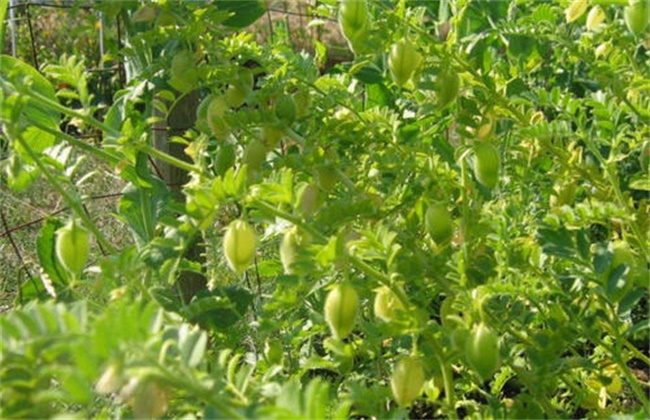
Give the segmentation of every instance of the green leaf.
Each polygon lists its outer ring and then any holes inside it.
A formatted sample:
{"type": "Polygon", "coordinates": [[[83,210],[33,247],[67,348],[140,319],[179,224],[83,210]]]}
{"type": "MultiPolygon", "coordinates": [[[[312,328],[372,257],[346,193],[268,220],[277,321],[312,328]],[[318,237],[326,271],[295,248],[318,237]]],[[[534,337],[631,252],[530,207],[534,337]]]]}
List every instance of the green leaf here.
{"type": "Polygon", "coordinates": [[[631,336],[640,332],[644,330],[650,330],[650,318],[646,319],[644,319],[635,324],[627,331],[626,332],[627,335],[631,336]]]}
{"type": "Polygon", "coordinates": [[[235,28],[243,28],[249,26],[266,13],[266,9],[263,3],[258,0],[240,0],[236,1],[228,0],[216,0],[215,3],[218,9],[232,13],[232,15],[223,22],[224,25],[235,28]]]}
{"type": "Polygon", "coordinates": [[[517,96],[524,92],[528,91],[528,88],[523,80],[519,78],[509,81],[506,88],[506,94],[509,96],[517,96]]]}
{"type": "MultiPolygon", "coordinates": [[[[6,55],[0,55],[0,80],[7,82],[15,86],[24,86],[28,80],[30,84],[29,89],[55,102],[59,102],[56,97],[54,88],[51,83],[34,68],[26,63],[13,57],[6,55]]],[[[22,115],[27,121],[39,123],[52,128],[57,129],[60,118],[59,112],[49,107],[34,100],[30,100],[25,106],[23,110],[22,115]]]]}
{"type": "Polygon", "coordinates": [[[0,121],[7,120],[6,136],[10,138],[14,154],[10,155],[11,163],[7,166],[8,172],[8,184],[12,189],[21,190],[27,187],[36,179],[39,172],[33,164],[33,157],[14,137],[21,136],[23,140],[32,151],[39,154],[56,143],[55,136],[35,126],[39,125],[57,131],[60,118],[60,113],[45,104],[23,95],[19,92],[26,89],[58,103],[53,86],[35,69],[29,65],[10,56],[0,55],[0,81],[3,85],[2,97],[3,109],[0,121]]]}
{"type": "Polygon", "coordinates": [[[607,294],[612,300],[616,301],[621,298],[621,293],[624,289],[626,285],[625,275],[628,269],[627,264],[621,264],[612,270],[607,281],[607,285],[606,290],[607,294]]]}
{"type": "Polygon", "coordinates": [[[160,286],[154,286],[149,289],[149,292],[155,301],[159,303],[166,311],[175,312],[179,312],[182,305],[181,301],[178,297],[178,295],[168,288],[160,286]]]}
{"type": "Polygon", "coordinates": [[[22,284],[20,287],[20,292],[18,298],[15,300],[19,303],[25,303],[34,300],[46,300],[52,297],[41,285],[41,279],[35,276],[22,284]]]}
{"type": "Polygon", "coordinates": [[[594,272],[597,274],[601,274],[606,272],[610,268],[612,261],[613,257],[612,253],[608,251],[606,247],[599,244],[595,247],[594,252],[593,262],[594,272]]]}
{"type": "Polygon", "coordinates": [[[79,404],[87,404],[91,402],[94,396],[91,391],[92,387],[88,380],[80,373],[72,371],[62,382],[62,386],[69,393],[69,400],[79,404]]]}
{"type": "Polygon", "coordinates": [[[69,276],[66,271],[59,262],[55,252],[56,231],[64,224],[58,219],[54,218],[47,218],[39,232],[36,243],[36,248],[39,262],[44,271],[52,282],[55,290],[65,287],[69,282],[69,276]]]}
{"type": "MultiPolygon", "coordinates": [[[[8,1],[10,0],[0,0],[0,34],[4,34],[4,26],[5,22],[4,21],[5,17],[8,7],[8,1]]],[[[3,36],[0,40],[0,50],[5,50],[4,47],[4,41],[5,37],[3,36]]]]}
{"type": "Polygon", "coordinates": [[[508,50],[516,57],[520,59],[525,58],[531,54],[535,45],[535,41],[533,37],[527,35],[521,34],[507,34],[508,44],[508,50]]]}
{"type": "Polygon", "coordinates": [[[361,62],[363,63],[358,63],[350,67],[349,71],[352,76],[365,84],[378,84],[384,81],[383,71],[376,64],[369,62],[361,62]]]}
{"type": "Polygon", "coordinates": [[[380,83],[371,84],[366,87],[366,99],[367,103],[366,108],[392,106],[394,102],[394,99],[391,92],[385,85],[380,83]]]}
{"type": "Polygon", "coordinates": [[[199,365],[203,359],[205,353],[207,342],[207,334],[203,331],[197,328],[192,328],[187,324],[183,324],[179,330],[179,345],[183,361],[190,367],[195,367],[199,365]]]}
{"type": "Polygon", "coordinates": [[[41,337],[45,331],[42,331],[39,322],[38,318],[38,314],[33,311],[34,306],[30,306],[26,310],[15,313],[16,318],[21,321],[22,327],[21,329],[23,338],[34,337],[41,337]]]}
{"type": "Polygon", "coordinates": [[[624,296],[619,303],[618,308],[618,313],[623,314],[633,309],[642,297],[646,296],[647,290],[643,288],[639,288],[634,290],[633,290],[624,296]]]}
{"type": "Polygon", "coordinates": [[[646,177],[642,177],[644,178],[639,178],[634,180],[630,182],[629,186],[630,188],[635,190],[650,191],[650,178],[646,177]]]}
{"type": "Polygon", "coordinates": [[[284,384],[276,402],[276,406],[279,408],[283,408],[292,413],[294,417],[299,417],[302,412],[300,395],[301,391],[301,387],[300,383],[296,377],[292,377],[288,382],[284,384]]]}
{"type": "MultiPolygon", "coordinates": [[[[121,130],[122,124],[127,115],[126,103],[128,98],[125,94],[114,101],[106,113],[104,119],[104,125],[114,129],[117,133],[121,130]]],[[[107,131],[103,131],[103,138],[106,143],[116,143],[119,139],[107,131]]]]}
{"type": "Polygon", "coordinates": [[[449,18],[449,9],[448,0],[440,0],[438,15],[438,22],[446,22],[449,18]]]}
{"type": "Polygon", "coordinates": [[[304,395],[304,409],[303,414],[306,418],[313,419],[323,419],[327,418],[327,413],[329,402],[329,384],[321,379],[319,378],[314,378],[306,387],[304,395]]]}
{"type": "Polygon", "coordinates": [[[580,255],[583,260],[588,261],[590,254],[590,242],[588,236],[588,232],[584,229],[581,230],[576,233],[577,239],[577,248],[580,255]]]}
{"type": "Polygon", "coordinates": [[[538,239],[545,253],[567,259],[573,259],[575,256],[575,250],[572,233],[564,228],[559,228],[555,230],[542,228],[538,232],[538,239]]]}
{"type": "Polygon", "coordinates": [[[230,287],[219,288],[212,291],[207,291],[199,292],[192,302],[181,310],[181,314],[187,319],[192,322],[196,322],[207,327],[219,330],[223,330],[229,328],[241,319],[247,312],[249,307],[253,300],[253,295],[247,290],[237,286],[228,286],[230,287]]]}
{"type": "Polygon", "coordinates": [[[122,220],[126,222],[132,233],[139,248],[152,241],[155,236],[155,230],[159,219],[165,214],[169,200],[171,200],[171,195],[165,184],[159,179],[151,178],[151,188],[137,187],[132,185],[127,187],[118,205],[118,212],[122,220]]]}

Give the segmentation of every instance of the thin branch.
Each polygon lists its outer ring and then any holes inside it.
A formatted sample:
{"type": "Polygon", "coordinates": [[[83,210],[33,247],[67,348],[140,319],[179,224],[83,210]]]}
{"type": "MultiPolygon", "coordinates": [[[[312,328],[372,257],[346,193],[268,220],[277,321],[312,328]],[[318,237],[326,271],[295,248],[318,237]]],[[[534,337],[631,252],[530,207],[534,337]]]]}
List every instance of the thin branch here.
{"type": "MultiPolygon", "coordinates": [[[[32,276],[21,254],[19,249],[12,236],[8,233],[7,236],[10,243],[19,261],[20,261],[21,267],[26,273],[28,277],[28,279],[32,279],[32,276]]],[[[0,217],[2,221],[3,226],[7,232],[8,232],[8,224],[5,217],[5,214],[2,208],[0,208],[0,217]]]]}
{"type": "Polygon", "coordinates": [[[29,12],[29,3],[26,3],[25,11],[27,18],[28,29],[29,31],[33,57],[34,68],[38,70],[39,68],[38,58],[33,27],[31,20],[31,16],[29,12]]]}
{"type": "Polygon", "coordinates": [[[92,6],[83,5],[67,4],[45,3],[37,3],[32,2],[28,3],[21,3],[12,5],[7,8],[12,9],[28,6],[27,5],[31,6],[49,8],[70,9],[74,8],[86,10],[93,10],[92,6]]]}

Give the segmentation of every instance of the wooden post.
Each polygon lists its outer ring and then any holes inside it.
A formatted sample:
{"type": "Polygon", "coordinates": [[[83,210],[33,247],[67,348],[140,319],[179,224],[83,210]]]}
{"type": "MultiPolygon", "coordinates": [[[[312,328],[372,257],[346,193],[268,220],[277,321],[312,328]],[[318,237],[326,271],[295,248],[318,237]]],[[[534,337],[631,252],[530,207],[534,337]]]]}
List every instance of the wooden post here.
{"type": "MultiPolygon", "coordinates": [[[[196,113],[200,100],[199,91],[193,91],[183,96],[168,113],[167,117],[154,107],[153,115],[162,119],[154,124],[153,129],[154,146],[159,150],[185,161],[190,161],[189,157],[184,153],[185,145],[169,142],[171,136],[179,136],[194,125],[196,120],[196,113]]],[[[174,199],[183,201],[182,186],[189,181],[189,174],[185,171],[158,160],[155,164],[158,171],[173,193],[174,199]]],[[[180,273],[177,281],[182,294],[182,299],[187,303],[199,291],[207,288],[207,278],[197,272],[185,271],[180,273]]],[[[190,261],[205,263],[205,247],[201,242],[200,236],[187,250],[186,256],[190,261]]]]}

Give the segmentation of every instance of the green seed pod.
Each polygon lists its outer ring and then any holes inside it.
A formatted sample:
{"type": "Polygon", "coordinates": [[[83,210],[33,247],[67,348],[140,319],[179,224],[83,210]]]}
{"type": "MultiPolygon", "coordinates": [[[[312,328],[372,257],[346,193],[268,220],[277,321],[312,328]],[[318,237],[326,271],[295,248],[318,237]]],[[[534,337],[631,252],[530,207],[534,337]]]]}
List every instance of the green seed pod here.
{"type": "Polygon", "coordinates": [[[606,14],[600,6],[596,5],[590,11],[587,17],[586,26],[587,30],[594,31],[598,30],[600,25],[606,18],[606,14]]]}
{"type": "Polygon", "coordinates": [[[643,34],[647,27],[650,19],[650,8],[647,0],[632,0],[629,6],[625,7],[624,12],[624,17],[627,27],[634,36],[639,37],[643,34]]]}
{"type": "Polygon", "coordinates": [[[457,351],[462,353],[466,350],[467,344],[470,338],[470,331],[465,327],[461,326],[457,326],[452,329],[451,337],[451,341],[453,348],[457,351]]]}
{"type": "Polygon", "coordinates": [[[245,67],[241,67],[238,71],[236,80],[232,84],[244,92],[248,95],[253,91],[254,83],[254,76],[252,70],[245,67]]]}
{"type": "Polygon", "coordinates": [[[188,92],[194,88],[198,81],[198,73],[195,60],[191,51],[185,50],[174,56],[171,63],[171,78],[170,83],[173,87],[181,92],[188,92]]]}
{"type": "Polygon", "coordinates": [[[132,16],[131,20],[135,23],[148,23],[152,21],[157,17],[158,13],[157,9],[149,5],[145,5],[137,10],[132,16]]]}
{"type": "Polygon", "coordinates": [[[236,76],[236,77],[225,92],[225,99],[228,106],[232,108],[237,108],[242,106],[252,91],[254,80],[253,75],[251,70],[247,68],[240,68],[236,76]]]}
{"type": "Polygon", "coordinates": [[[390,73],[393,80],[397,85],[402,86],[406,84],[411,78],[415,70],[420,64],[422,57],[411,43],[405,40],[402,40],[392,45],[389,52],[388,63],[390,73]]]}
{"type": "Polygon", "coordinates": [[[339,22],[343,35],[351,42],[358,40],[366,32],[367,16],[367,5],[365,0],[342,0],[340,4],[339,18],[339,22]]]}
{"type": "Polygon", "coordinates": [[[227,227],[223,241],[223,248],[225,256],[229,266],[235,273],[240,274],[244,272],[252,262],[255,253],[256,245],[256,234],[250,225],[246,222],[242,220],[235,220],[227,227]]]}
{"type": "Polygon", "coordinates": [[[159,11],[158,17],[156,21],[156,26],[163,26],[161,27],[174,25],[176,22],[176,17],[170,12],[166,10],[163,10],[159,11]]]}
{"type": "Polygon", "coordinates": [[[391,388],[395,399],[400,407],[407,407],[417,398],[421,395],[425,380],[425,375],[422,361],[418,358],[410,356],[403,359],[398,362],[391,377],[391,388]]]}
{"type": "Polygon", "coordinates": [[[255,171],[260,170],[265,162],[267,150],[265,145],[261,141],[254,139],[247,146],[245,150],[243,159],[244,163],[248,165],[249,169],[255,171]]]}
{"type": "Polygon", "coordinates": [[[110,394],[119,390],[123,383],[122,368],[119,363],[112,363],[105,369],[100,378],[97,382],[95,386],[95,391],[99,394],[105,395],[110,394]]]}
{"type": "Polygon", "coordinates": [[[168,408],[169,396],[165,390],[152,380],[146,380],[146,381],[139,383],[133,395],[131,402],[134,414],[136,418],[158,418],[165,414],[168,408]]]}
{"type": "Polygon", "coordinates": [[[275,113],[278,119],[284,123],[288,125],[294,122],[296,118],[297,112],[296,105],[293,96],[286,94],[282,94],[278,99],[275,105],[275,113]]]}
{"type": "Polygon", "coordinates": [[[171,71],[172,77],[179,78],[185,77],[187,71],[191,71],[195,66],[193,55],[191,51],[186,50],[177,54],[172,58],[171,67],[171,71]]]}
{"type": "Polygon", "coordinates": [[[297,117],[303,117],[309,114],[309,108],[311,104],[311,99],[309,90],[305,89],[300,90],[293,95],[297,110],[297,117]]]}
{"type": "Polygon", "coordinates": [[[588,0],[574,0],[565,11],[565,15],[567,23],[570,23],[578,19],[586,12],[588,5],[588,0]]]}
{"type": "Polygon", "coordinates": [[[610,245],[610,249],[613,255],[609,268],[605,272],[604,280],[606,289],[612,301],[619,301],[634,287],[635,283],[639,282],[643,284],[647,283],[648,276],[647,269],[645,271],[642,264],[638,264],[632,251],[628,243],[622,240],[617,240],[610,245]],[[626,265],[628,269],[623,282],[619,281],[616,285],[610,285],[609,280],[614,271],[622,265],[626,265]]]}
{"type": "Polygon", "coordinates": [[[500,158],[497,150],[491,145],[482,141],[474,146],[475,161],[474,162],[474,172],[476,177],[481,184],[490,189],[493,189],[497,184],[499,179],[500,163],[500,158]]]}
{"type": "Polygon", "coordinates": [[[229,125],[223,117],[228,109],[228,102],[225,97],[219,96],[220,97],[215,96],[210,101],[207,107],[206,118],[208,125],[214,136],[218,139],[225,139],[230,133],[230,129],[229,125]]]}
{"type": "Polygon", "coordinates": [[[452,103],[458,95],[460,84],[460,77],[453,67],[449,66],[438,74],[437,81],[437,89],[438,107],[443,108],[452,103]]]}
{"type": "Polygon", "coordinates": [[[439,244],[445,244],[450,241],[454,231],[453,228],[453,221],[450,212],[444,204],[440,203],[434,203],[429,206],[425,214],[425,226],[428,233],[435,242],[439,244]]]}
{"type": "Polygon", "coordinates": [[[294,274],[294,269],[293,271],[292,266],[296,260],[298,252],[299,246],[299,241],[297,229],[293,228],[286,231],[281,242],[280,249],[280,258],[284,268],[284,272],[287,274],[294,274]]]}
{"type": "Polygon", "coordinates": [[[476,328],[472,330],[466,342],[465,354],[469,364],[478,374],[484,381],[492,376],[496,370],[499,364],[499,347],[497,335],[487,326],[481,322],[476,328]]]}
{"type": "MultiPolygon", "coordinates": [[[[482,140],[486,140],[490,138],[494,132],[496,125],[494,114],[489,113],[482,118],[482,122],[476,132],[477,137],[482,140]]],[[[534,124],[532,116],[531,118],[531,124],[534,124]]]]}
{"type": "Polygon", "coordinates": [[[335,167],[331,165],[320,165],[316,170],[315,177],[316,181],[321,189],[326,192],[330,192],[334,190],[338,181],[338,175],[337,171],[335,167]]]}
{"type": "Polygon", "coordinates": [[[321,194],[319,190],[315,185],[310,183],[311,184],[306,184],[299,190],[298,195],[298,208],[303,217],[307,219],[314,215],[319,209],[322,203],[322,198],[321,194]]]}
{"type": "Polygon", "coordinates": [[[454,309],[455,297],[453,296],[448,296],[442,303],[440,309],[440,317],[442,325],[446,328],[450,329],[457,324],[452,316],[458,316],[461,314],[456,310],[454,309]]]}
{"type": "Polygon", "coordinates": [[[86,229],[81,226],[78,222],[73,219],[67,224],[56,231],[55,252],[58,260],[65,269],[74,276],[78,276],[83,270],[87,262],[89,254],[89,235],[86,229]]]}
{"type": "Polygon", "coordinates": [[[357,293],[353,286],[347,282],[336,285],[328,294],[325,301],[324,314],[333,336],[337,339],[344,339],[351,333],[355,326],[357,313],[359,306],[359,298],[357,293]]]}
{"type": "Polygon", "coordinates": [[[214,96],[210,95],[203,98],[197,108],[196,112],[196,116],[197,120],[203,119],[207,120],[207,112],[209,105],[213,98],[213,97],[214,96]]]}
{"type": "Polygon", "coordinates": [[[229,86],[224,95],[227,105],[232,108],[238,108],[243,105],[245,101],[248,96],[248,94],[244,91],[235,86],[229,86]]]}
{"type": "Polygon", "coordinates": [[[265,341],[264,348],[264,355],[267,361],[271,365],[276,365],[281,363],[283,358],[283,348],[282,344],[280,340],[270,338],[265,341]]]}
{"type": "Polygon", "coordinates": [[[262,139],[266,145],[273,148],[277,147],[281,140],[285,134],[285,129],[275,124],[264,124],[262,127],[262,139]]]}
{"type": "Polygon", "coordinates": [[[386,322],[390,322],[394,320],[398,311],[404,311],[405,309],[404,305],[388,286],[381,286],[376,292],[373,309],[376,317],[386,322]]]}
{"type": "Polygon", "coordinates": [[[214,167],[216,172],[219,176],[223,176],[227,170],[233,167],[236,161],[236,157],[235,148],[232,144],[224,142],[219,148],[215,160],[214,167]]]}

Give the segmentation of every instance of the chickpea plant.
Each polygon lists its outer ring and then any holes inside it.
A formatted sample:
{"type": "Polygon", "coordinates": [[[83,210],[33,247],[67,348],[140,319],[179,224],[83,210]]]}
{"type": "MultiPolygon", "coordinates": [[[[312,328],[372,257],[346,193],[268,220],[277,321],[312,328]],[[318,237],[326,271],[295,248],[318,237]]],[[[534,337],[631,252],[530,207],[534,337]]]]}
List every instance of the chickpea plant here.
{"type": "Polygon", "coordinates": [[[326,40],[310,40],[299,49],[289,43],[287,25],[273,23],[273,37],[257,37],[277,8],[262,0],[179,2],[93,2],[109,22],[119,21],[126,43],[107,42],[108,56],[123,59],[128,79],[112,98],[100,98],[82,56],[35,68],[19,58],[0,55],[1,142],[9,147],[1,163],[3,191],[16,195],[44,182],[68,209],[44,220],[34,241],[38,261],[12,302],[1,302],[0,418],[100,417],[123,418],[517,418],[648,417],[648,320],[650,203],[649,121],[648,2],[395,1],[357,0],[308,2],[308,28],[331,33],[326,40]],[[87,184],[106,172],[121,181],[114,211],[102,215],[87,210],[87,184]],[[108,219],[126,240],[116,241],[106,228],[108,219]],[[167,171],[179,174],[179,182],[164,182],[167,171]],[[93,161],[93,173],[83,170],[85,160],[93,161]]]}

